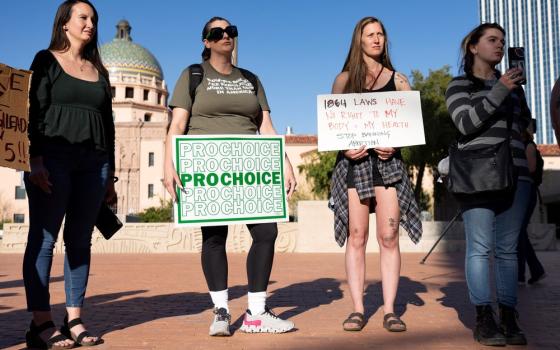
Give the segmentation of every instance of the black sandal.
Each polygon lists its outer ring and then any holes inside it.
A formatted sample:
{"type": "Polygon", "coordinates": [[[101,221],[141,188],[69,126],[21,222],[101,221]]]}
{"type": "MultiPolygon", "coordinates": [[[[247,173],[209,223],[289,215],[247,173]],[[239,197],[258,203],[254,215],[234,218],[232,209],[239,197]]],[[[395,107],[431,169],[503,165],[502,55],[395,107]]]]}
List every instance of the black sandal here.
{"type": "Polygon", "coordinates": [[[84,338],[89,337],[96,337],[87,331],[87,330],[82,332],[76,336],[70,331],[70,329],[80,324],[84,324],[81,318],[76,318],[68,322],[68,315],[66,315],[64,319],[64,326],[60,327],[60,332],[66,336],[74,340],[77,345],[84,346],[93,346],[98,345],[103,343],[103,340],[99,337],[94,341],[83,341],[84,338]]]}
{"type": "Polygon", "coordinates": [[[406,324],[400,319],[400,317],[393,313],[389,313],[384,316],[383,327],[387,330],[391,332],[402,332],[407,330],[406,324]]]}
{"type": "Polygon", "coordinates": [[[51,328],[56,329],[55,324],[51,321],[45,322],[39,326],[35,325],[36,324],[31,320],[30,329],[26,333],[26,344],[27,348],[44,349],[60,350],[67,349],[72,349],[76,344],[62,345],[56,345],[54,344],[63,341],[69,340],[71,339],[62,334],[60,334],[51,337],[46,341],[41,338],[40,334],[46,330],[51,328]]]}
{"type": "Polygon", "coordinates": [[[344,320],[343,325],[343,329],[346,331],[361,331],[365,325],[365,319],[364,314],[357,312],[355,312],[350,314],[346,320],[344,320]]]}

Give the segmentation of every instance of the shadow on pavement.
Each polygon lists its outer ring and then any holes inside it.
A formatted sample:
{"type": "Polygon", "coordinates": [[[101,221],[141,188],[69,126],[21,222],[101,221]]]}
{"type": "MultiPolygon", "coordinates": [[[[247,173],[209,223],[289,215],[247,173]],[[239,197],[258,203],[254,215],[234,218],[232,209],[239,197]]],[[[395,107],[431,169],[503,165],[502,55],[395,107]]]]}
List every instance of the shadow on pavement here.
{"type": "MultiPolygon", "coordinates": [[[[427,289],[425,285],[419,282],[411,280],[409,277],[402,277],[401,275],[399,282],[397,297],[395,301],[395,313],[400,316],[405,315],[408,304],[419,306],[423,306],[425,304],[422,298],[417,294],[422,293],[427,293],[427,289]]],[[[365,292],[364,299],[365,314],[366,322],[383,306],[382,282],[379,281],[374,284],[368,285],[365,292]]]]}
{"type": "Polygon", "coordinates": [[[343,296],[339,281],[332,278],[321,278],[313,281],[298,283],[272,291],[267,302],[271,308],[276,307],[293,307],[279,314],[280,318],[290,318],[320,306],[330,304],[334,301],[342,298],[343,296]],[[294,300],[294,295],[298,296],[297,300],[294,300]]]}
{"type": "MultiPolygon", "coordinates": [[[[84,321],[91,326],[92,333],[101,335],[159,319],[168,317],[194,315],[205,311],[213,307],[208,293],[189,292],[163,295],[147,296],[137,296],[149,291],[146,290],[131,291],[91,296],[87,298],[84,308],[84,321]]],[[[32,315],[24,309],[2,313],[2,318],[12,320],[13,324],[8,329],[19,331],[6,332],[0,338],[0,349],[24,342],[25,329],[27,329],[32,315]]],[[[247,285],[228,288],[230,301],[246,294],[247,285]]],[[[52,311],[55,316],[55,323],[60,326],[61,320],[56,318],[65,314],[65,304],[60,304],[52,305],[52,311]]]]}
{"type": "Polygon", "coordinates": [[[460,281],[450,282],[445,286],[440,289],[444,296],[436,300],[441,303],[442,306],[456,309],[458,319],[462,322],[464,326],[472,330],[475,324],[475,309],[468,299],[468,289],[465,281],[460,281]]]}
{"type": "MultiPolygon", "coordinates": [[[[24,283],[22,279],[7,281],[0,282],[0,289],[16,288],[23,287],[24,287],[24,283]]],[[[51,277],[50,279],[50,283],[52,283],[64,281],[64,277],[62,274],[61,276],[51,277]]]]}
{"type": "MultiPolygon", "coordinates": [[[[278,289],[270,291],[267,301],[267,305],[272,309],[277,307],[286,308],[291,308],[278,314],[281,319],[289,319],[300,314],[323,305],[331,304],[334,301],[342,298],[343,294],[340,288],[340,282],[332,278],[321,278],[312,281],[297,283],[278,289]],[[295,294],[298,298],[293,298],[295,294]]],[[[243,314],[232,323],[232,331],[236,331],[241,327],[243,319],[243,314]]]]}

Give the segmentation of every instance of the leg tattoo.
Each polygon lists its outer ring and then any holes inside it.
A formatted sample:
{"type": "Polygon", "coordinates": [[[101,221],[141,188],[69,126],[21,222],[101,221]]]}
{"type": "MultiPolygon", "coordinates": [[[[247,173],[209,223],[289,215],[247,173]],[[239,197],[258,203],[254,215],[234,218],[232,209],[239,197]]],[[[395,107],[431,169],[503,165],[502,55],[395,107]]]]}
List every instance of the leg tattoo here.
{"type": "Polygon", "coordinates": [[[382,240],[386,243],[391,243],[395,238],[398,233],[398,228],[399,226],[398,221],[393,218],[389,218],[389,227],[391,228],[391,232],[389,235],[385,235],[382,240]]]}

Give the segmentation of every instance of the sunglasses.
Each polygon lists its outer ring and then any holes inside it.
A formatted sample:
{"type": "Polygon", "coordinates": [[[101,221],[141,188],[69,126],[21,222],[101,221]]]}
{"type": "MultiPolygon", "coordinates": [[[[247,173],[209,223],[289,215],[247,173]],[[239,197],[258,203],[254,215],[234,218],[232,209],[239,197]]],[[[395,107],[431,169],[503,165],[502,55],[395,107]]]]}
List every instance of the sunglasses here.
{"type": "Polygon", "coordinates": [[[225,32],[226,33],[227,33],[229,37],[233,39],[234,38],[238,36],[238,31],[236,26],[234,25],[230,25],[225,28],[217,27],[211,28],[207,34],[205,38],[206,40],[213,41],[218,41],[222,39],[225,32]]]}

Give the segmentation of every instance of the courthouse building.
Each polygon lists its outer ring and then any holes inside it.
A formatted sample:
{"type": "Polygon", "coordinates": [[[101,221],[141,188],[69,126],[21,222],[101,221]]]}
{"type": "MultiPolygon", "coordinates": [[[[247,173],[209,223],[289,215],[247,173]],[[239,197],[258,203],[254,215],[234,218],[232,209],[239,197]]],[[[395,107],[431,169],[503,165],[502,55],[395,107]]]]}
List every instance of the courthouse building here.
{"type": "Polygon", "coordinates": [[[164,140],[170,115],[167,105],[168,92],[160,64],[152,53],[132,40],[130,23],[122,19],[117,25],[117,31],[114,39],[100,47],[103,62],[109,72],[113,96],[113,114],[116,131],[115,159],[116,175],[119,179],[115,186],[118,195],[117,212],[123,214],[137,213],[149,207],[160,205],[160,198],[166,199],[166,192],[161,181],[163,177],[164,140]]]}

